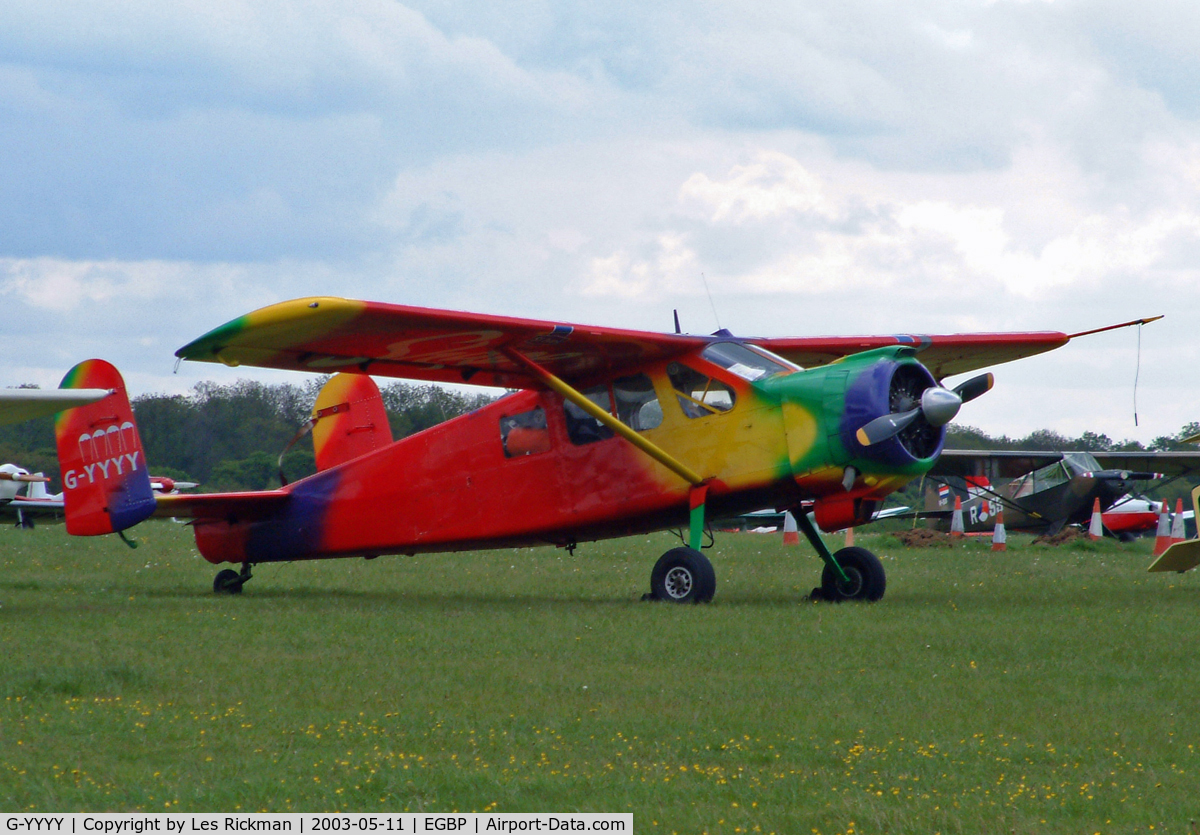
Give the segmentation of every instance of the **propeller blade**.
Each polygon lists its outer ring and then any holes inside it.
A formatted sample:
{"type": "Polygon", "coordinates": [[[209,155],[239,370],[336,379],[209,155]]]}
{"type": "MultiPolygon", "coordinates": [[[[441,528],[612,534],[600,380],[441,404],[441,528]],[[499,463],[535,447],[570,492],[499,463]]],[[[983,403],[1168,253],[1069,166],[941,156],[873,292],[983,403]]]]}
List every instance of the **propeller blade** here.
{"type": "Polygon", "coordinates": [[[912,423],[922,413],[920,408],[901,413],[893,413],[876,418],[857,430],[856,437],[859,443],[864,446],[870,446],[893,437],[912,423]]]}
{"type": "Polygon", "coordinates": [[[952,391],[959,396],[964,403],[974,399],[990,390],[994,384],[994,376],[990,373],[986,373],[970,379],[955,387],[952,391]]]}
{"type": "Polygon", "coordinates": [[[905,412],[888,414],[872,420],[857,431],[856,438],[861,445],[869,446],[893,437],[910,425],[921,415],[930,426],[940,427],[950,422],[957,414],[962,404],[987,392],[993,386],[994,378],[990,372],[970,379],[951,390],[938,386],[931,386],[922,392],[918,408],[905,412]]]}
{"type": "Polygon", "coordinates": [[[19,473],[13,474],[4,472],[0,472],[0,480],[7,480],[26,483],[39,483],[37,482],[48,483],[50,479],[40,474],[19,473]]]}

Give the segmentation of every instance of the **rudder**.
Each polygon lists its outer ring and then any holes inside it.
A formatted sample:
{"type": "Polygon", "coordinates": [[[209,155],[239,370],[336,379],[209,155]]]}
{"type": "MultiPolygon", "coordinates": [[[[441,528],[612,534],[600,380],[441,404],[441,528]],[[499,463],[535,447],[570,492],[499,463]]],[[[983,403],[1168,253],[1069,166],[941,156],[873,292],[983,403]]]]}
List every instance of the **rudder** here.
{"type": "Polygon", "coordinates": [[[109,388],[110,394],[99,401],[59,412],[55,425],[57,449],[62,480],[66,527],[71,535],[100,535],[124,530],[149,517],[154,511],[156,503],[145,461],[145,456],[123,380],[118,370],[106,361],[94,359],[79,363],[66,374],[59,388],[109,388]]]}

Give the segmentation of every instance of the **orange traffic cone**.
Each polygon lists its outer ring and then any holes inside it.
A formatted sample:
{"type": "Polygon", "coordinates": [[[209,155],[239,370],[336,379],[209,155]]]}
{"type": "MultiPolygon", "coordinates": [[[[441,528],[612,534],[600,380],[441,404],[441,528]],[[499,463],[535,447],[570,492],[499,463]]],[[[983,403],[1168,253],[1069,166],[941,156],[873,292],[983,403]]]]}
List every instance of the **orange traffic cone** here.
{"type": "Polygon", "coordinates": [[[1097,496],[1094,501],[1092,514],[1089,527],[1088,535],[1088,539],[1092,541],[1099,541],[1103,536],[1103,523],[1100,505],[1100,501],[1097,496]]]}
{"type": "Polygon", "coordinates": [[[1167,508],[1167,502],[1164,500],[1160,505],[1160,511],[1153,554],[1155,556],[1160,556],[1170,545],[1170,514],[1167,508]]]}
{"type": "Polygon", "coordinates": [[[1006,532],[1003,517],[1002,508],[997,515],[993,534],[992,545],[992,551],[1006,551],[1006,532]]]}
{"type": "Polygon", "coordinates": [[[854,545],[854,530],[853,526],[846,529],[845,540],[845,546],[849,547],[854,545]]]}
{"type": "Polygon", "coordinates": [[[951,537],[962,537],[964,534],[964,527],[961,497],[956,496],[950,531],[951,537]]]}
{"type": "Polygon", "coordinates": [[[785,513],[783,533],[783,545],[799,545],[798,527],[795,518],[790,511],[785,513]]]}
{"type": "Polygon", "coordinates": [[[1170,534],[1170,539],[1172,544],[1183,541],[1185,537],[1184,522],[1182,500],[1177,498],[1170,534]]]}

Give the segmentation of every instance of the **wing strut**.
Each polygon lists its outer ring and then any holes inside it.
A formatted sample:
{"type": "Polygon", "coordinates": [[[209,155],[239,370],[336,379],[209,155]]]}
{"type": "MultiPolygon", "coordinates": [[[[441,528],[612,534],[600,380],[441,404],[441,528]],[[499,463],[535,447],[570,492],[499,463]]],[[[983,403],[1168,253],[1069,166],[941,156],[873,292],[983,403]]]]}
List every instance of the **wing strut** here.
{"type": "Polygon", "coordinates": [[[685,464],[637,432],[564,381],[515,349],[510,347],[502,349],[506,356],[523,366],[548,387],[578,407],[690,484],[692,488],[689,500],[690,515],[689,528],[689,545],[694,549],[699,549],[704,523],[707,486],[705,479],[685,464]]]}

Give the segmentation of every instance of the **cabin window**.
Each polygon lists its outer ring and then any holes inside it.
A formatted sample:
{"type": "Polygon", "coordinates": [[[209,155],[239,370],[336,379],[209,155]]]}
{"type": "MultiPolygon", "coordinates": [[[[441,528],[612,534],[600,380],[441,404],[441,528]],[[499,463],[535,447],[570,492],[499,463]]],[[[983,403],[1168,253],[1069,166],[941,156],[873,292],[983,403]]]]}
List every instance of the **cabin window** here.
{"type": "Polygon", "coordinates": [[[730,386],[680,363],[672,362],[667,367],[668,376],[675,391],[681,408],[687,417],[696,418],[724,412],[731,409],[735,401],[735,393],[730,386]]]}
{"type": "Polygon", "coordinates": [[[1017,480],[1015,489],[1013,493],[1014,498],[1022,498],[1066,483],[1071,480],[1071,474],[1064,465],[1063,461],[1058,461],[1029,473],[1017,480]]]}
{"type": "MultiPolygon", "coordinates": [[[[599,441],[612,437],[613,433],[611,429],[567,399],[564,403],[564,411],[568,436],[571,442],[576,445],[582,445],[599,441]]],[[[612,401],[607,385],[600,385],[581,391],[585,397],[611,414],[612,410],[612,401]]]]}
{"type": "Polygon", "coordinates": [[[613,393],[615,397],[618,419],[636,431],[643,431],[656,428],[662,424],[663,412],[650,378],[643,373],[617,379],[613,383],[613,393]]]}
{"type": "Polygon", "coordinates": [[[545,412],[540,406],[530,411],[501,417],[500,422],[500,433],[505,457],[513,458],[543,453],[550,451],[550,441],[545,412]]]}
{"type": "Polygon", "coordinates": [[[798,366],[793,366],[782,359],[737,342],[717,342],[706,347],[701,354],[705,359],[748,381],[754,381],[778,374],[799,370],[798,366]]]}

